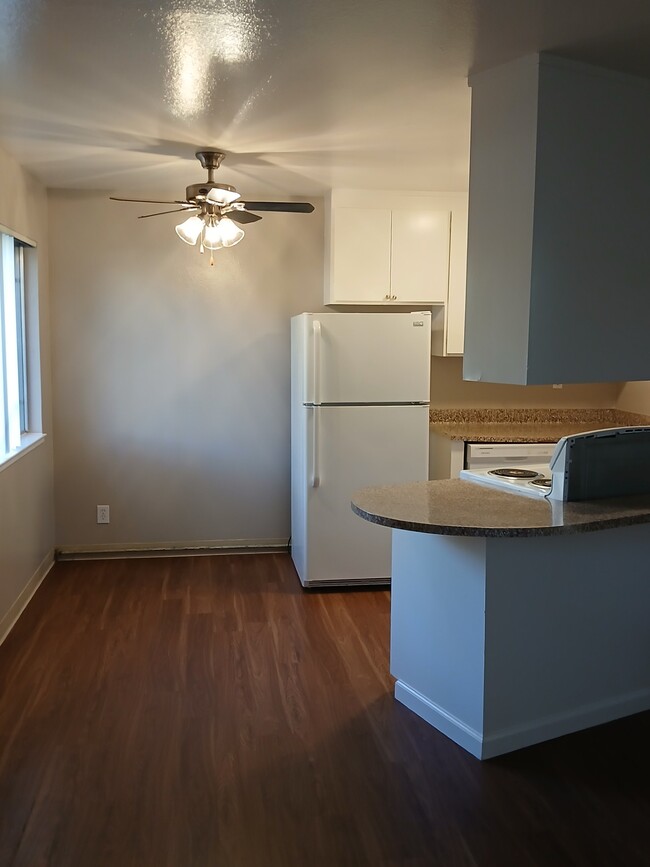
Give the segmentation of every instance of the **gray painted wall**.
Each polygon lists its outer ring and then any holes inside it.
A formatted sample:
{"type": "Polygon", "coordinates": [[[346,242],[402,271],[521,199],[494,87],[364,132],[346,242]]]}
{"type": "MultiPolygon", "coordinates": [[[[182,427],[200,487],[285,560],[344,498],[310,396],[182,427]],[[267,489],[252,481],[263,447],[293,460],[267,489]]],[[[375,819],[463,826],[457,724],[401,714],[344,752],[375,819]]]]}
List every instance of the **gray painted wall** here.
{"type": "Polygon", "coordinates": [[[110,202],[104,193],[51,192],[49,199],[51,250],[54,416],[56,440],[55,470],[57,546],[79,547],[251,541],[286,541],[289,535],[290,431],[289,398],[289,318],[296,313],[322,308],[323,230],[321,202],[312,215],[271,214],[250,227],[239,246],[215,253],[215,265],[174,236],[177,214],[138,222],[146,207],[110,202]],[[96,525],[96,504],[110,504],[111,524],[96,525]]]}

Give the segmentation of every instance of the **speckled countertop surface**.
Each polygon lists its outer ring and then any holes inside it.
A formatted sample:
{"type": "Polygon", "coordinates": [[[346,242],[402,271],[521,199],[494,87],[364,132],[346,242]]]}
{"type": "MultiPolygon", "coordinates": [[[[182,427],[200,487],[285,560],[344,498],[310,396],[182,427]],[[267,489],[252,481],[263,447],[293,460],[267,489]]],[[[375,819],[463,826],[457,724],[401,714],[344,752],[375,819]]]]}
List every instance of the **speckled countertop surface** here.
{"type": "Polygon", "coordinates": [[[356,514],[372,522],[393,528],[444,535],[495,537],[549,536],[579,533],[650,522],[650,495],[567,503],[500,491],[469,481],[454,479],[390,486],[365,488],[353,494],[352,509],[356,514]]]}
{"type": "Polygon", "coordinates": [[[649,416],[609,408],[597,409],[432,409],[430,411],[430,430],[449,439],[470,442],[556,442],[562,437],[585,431],[613,427],[639,425],[650,425],[649,416]]]}

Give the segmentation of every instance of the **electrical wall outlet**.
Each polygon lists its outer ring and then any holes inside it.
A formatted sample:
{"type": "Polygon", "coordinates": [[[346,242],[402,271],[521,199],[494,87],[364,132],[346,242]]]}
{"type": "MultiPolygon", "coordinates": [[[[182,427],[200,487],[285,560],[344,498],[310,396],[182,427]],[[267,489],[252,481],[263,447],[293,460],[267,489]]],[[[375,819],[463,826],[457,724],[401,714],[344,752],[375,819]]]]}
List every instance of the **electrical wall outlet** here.
{"type": "Polygon", "coordinates": [[[563,388],[563,384],[552,384],[552,388],[555,389],[561,389],[563,388]]]}
{"type": "Polygon", "coordinates": [[[97,505],[97,524],[106,524],[110,523],[110,509],[109,505],[97,505]]]}

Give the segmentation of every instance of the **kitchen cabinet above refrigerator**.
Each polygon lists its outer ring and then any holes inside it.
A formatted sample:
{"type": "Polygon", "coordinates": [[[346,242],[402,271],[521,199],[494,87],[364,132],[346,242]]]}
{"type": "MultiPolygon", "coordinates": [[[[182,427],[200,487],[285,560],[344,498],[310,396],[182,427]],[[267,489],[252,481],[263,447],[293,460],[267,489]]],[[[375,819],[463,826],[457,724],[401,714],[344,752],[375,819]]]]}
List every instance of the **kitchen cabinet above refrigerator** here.
{"type": "Polygon", "coordinates": [[[647,350],[647,324],[650,319],[650,81],[543,54],[529,56],[470,77],[472,96],[468,252],[464,374],[466,380],[519,384],[579,383],[650,379],[650,355],[647,350]]]}
{"type": "Polygon", "coordinates": [[[334,190],[326,201],[325,304],[343,311],[347,308],[403,309],[432,308],[432,353],[436,355],[459,355],[463,352],[467,215],[467,193],[334,190]]]}

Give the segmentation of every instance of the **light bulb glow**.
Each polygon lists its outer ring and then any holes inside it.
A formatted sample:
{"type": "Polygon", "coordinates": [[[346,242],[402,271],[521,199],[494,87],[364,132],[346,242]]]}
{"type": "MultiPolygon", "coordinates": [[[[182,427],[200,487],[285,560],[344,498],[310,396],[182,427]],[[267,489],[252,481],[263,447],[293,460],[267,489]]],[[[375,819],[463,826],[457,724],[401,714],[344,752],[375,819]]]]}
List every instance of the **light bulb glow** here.
{"type": "Polygon", "coordinates": [[[220,248],[223,246],[223,242],[219,224],[214,222],[212,217],[206,226],[202,240],[205,247],[210,250],[215,250],[220,248]]]}
{"type": "Polygon", "coordinates": [[[201,217],[194,215],[175,227],[175,231],[181,240],[190,245],[195,245],[204,227],[204,221],[201,217]]]}
{"type": "Polygon", "coordinates": [[[241,198],[241,195],[235,191],[223,189],[217,187],[210,190],[206,197],[206,201],[213,204],[217,204],[221,206],[225,206],[231,204],[240,198],[241,198]]]}
{"type": "Polygon", "coordinates": [[[222,217],[219,224],[222,243],[224,247],[230,247],[235,245],[241,241],[245,236],[245,232],[231,220],[227,217],[222,217]]]}

